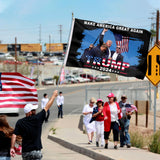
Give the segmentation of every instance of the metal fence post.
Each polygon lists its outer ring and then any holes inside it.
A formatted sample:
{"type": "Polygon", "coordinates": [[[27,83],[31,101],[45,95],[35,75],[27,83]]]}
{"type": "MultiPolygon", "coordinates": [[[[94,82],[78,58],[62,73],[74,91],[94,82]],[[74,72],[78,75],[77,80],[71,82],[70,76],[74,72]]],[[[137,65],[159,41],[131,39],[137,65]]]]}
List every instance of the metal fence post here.
{"type": "Polygon", "coordinates": [[[88,95],[87,86],[85,86],[85,104],[87,104],[88,95]]]}

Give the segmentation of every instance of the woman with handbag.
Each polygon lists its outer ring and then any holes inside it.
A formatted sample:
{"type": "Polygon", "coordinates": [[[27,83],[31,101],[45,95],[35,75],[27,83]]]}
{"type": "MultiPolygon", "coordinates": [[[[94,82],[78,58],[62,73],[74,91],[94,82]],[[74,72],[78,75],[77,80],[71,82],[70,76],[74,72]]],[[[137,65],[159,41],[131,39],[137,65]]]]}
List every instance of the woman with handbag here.
{"type": "Polygon", "coordinates": [[[117,148],[119,133],[119,124],[118,120],[121,119],[121,110],[118,103],[116,102],[116,98],[113,93],[109,93],[108,98],[108,103],[107,101],[104,105],[103,111],[104,117],[104,132],[105,146],[106,150],[108,148],[108,144],[109,136],[112,129],[113,131],[114,148],[114,149],[118,149],[117,148]]]}

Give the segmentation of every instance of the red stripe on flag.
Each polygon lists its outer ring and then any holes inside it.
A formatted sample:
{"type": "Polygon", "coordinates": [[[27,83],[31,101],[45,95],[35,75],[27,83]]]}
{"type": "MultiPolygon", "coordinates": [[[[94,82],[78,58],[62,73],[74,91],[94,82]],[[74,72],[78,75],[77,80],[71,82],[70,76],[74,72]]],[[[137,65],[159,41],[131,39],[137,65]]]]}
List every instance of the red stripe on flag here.
{"type": "Polygon", "coordinates": [[[32,102],[30,101],[34,102],[38,102],[38,99],[7,99],[5,100],[0,100],[0,103],[7,102],[32,102]]]}
{"type": "Polygon", "coordinates": [[[37,90],[38,89],[34,88],[34,80],[31,79],[22,75],[19,73],[1,73],[1,85],[0,98],[3,100],[0,100],[0,108],[23,108],[27,103],[38,104],[38,101],[37,90]],[[22,92],[23,93],[18,93],[18,92],[22,92]],[[27,92],[29,93],[24,93],[27,92]],[[20,104],[23,103],[25,104],[20,104]],[[11,77],[8,77],[9,76],[11,77]]]}
{"type": "Polygon", "coordinates": [[[21,93],[23,94],[18,93],[20,94],[1,94],[1,90],[0,92],[0,97],[28,97],[32,96],[33,97],[37,97],[37,94],[35,94],[29,93],[30,94],[27,93],[25,94],[21,93]]]}
{"type": "MultiPolygon", "coordinates": [[[[24,88],[2,88],[2,91],[26,91],[33,92],[38,91],[36,89],[32,89],[24,88]]],[[[2,85],[3,85],[3,84],[2,83],[2,85]]]]}

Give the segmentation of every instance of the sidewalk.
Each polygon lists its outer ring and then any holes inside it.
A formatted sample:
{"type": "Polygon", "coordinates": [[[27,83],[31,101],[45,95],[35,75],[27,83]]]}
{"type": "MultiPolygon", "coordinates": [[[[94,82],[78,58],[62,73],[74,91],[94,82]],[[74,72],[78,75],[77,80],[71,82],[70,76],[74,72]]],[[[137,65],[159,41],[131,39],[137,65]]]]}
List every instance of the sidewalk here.
{"type": "Polygon", "coordinates": [[[54,123],[52,127],[56,129],[55,134],[52,134],[52,132],[49,133],[48,138],[55,142],[56,142],[65,147],[80,153],[94,159],[99,160],[143,160],[141,159],[148,160],[160,160],[160,155],[149,152],[149,151],[136,148],[135,147],[127,148],[126,147],[122,148],[119,147],[117,150],[113,149],[113,143],[109,141],[109,148],[107,149],[102,148],[104,147],[96,147],[95,140],[94,138],[93,144],[87,144],[88,140],[86,134],[83,134],[83,132],[79,130],[78,125],[79,125],[80,115],[68,115],[63,118],[64,119],[59,119],[54,123]]]}

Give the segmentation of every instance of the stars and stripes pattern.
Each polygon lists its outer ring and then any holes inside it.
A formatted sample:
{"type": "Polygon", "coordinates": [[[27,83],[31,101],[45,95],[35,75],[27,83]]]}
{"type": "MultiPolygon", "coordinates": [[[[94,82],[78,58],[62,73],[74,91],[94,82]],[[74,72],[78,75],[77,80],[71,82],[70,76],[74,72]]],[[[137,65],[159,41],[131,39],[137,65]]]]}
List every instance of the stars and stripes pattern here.
{"type": "Polygon", "coordinates": [[[8,72],[4,73],[0,73],[0,108],[24,108],[24,106],[28,103],[34,104],[37,105],[38,103],[37,89],[34,87],[34,83],[35,81],[16,72],[8,72]]]}
{"type": "Polygon", "coordinates": [[[122,36],[121,34],[114,33],[114,36],[116,41],[116,45],[121,47],[121,53],[128,52],[129,48],[128,46],[129,44],[129,37],[122,36]]]}

